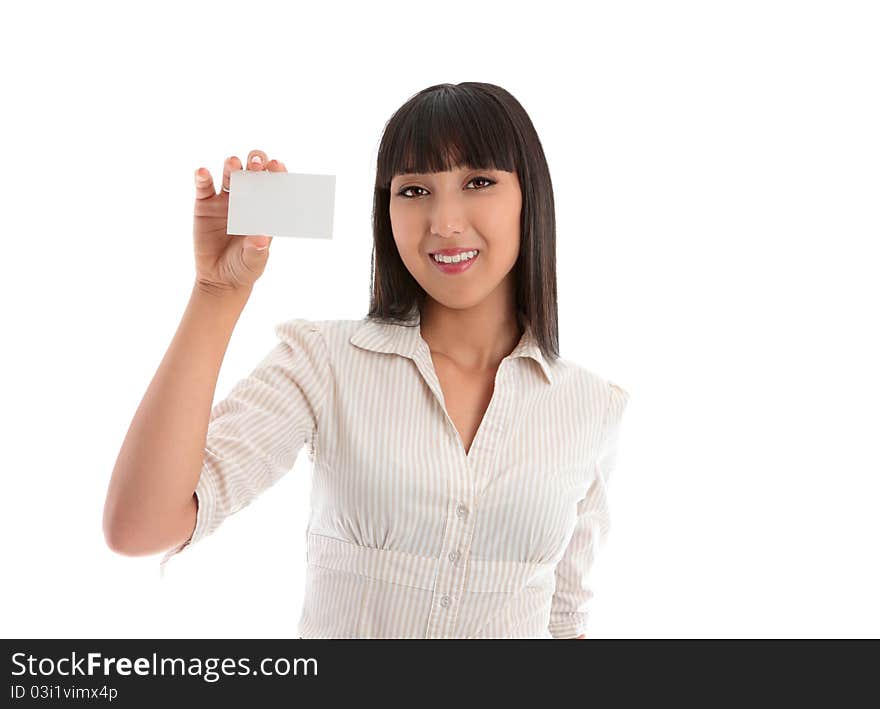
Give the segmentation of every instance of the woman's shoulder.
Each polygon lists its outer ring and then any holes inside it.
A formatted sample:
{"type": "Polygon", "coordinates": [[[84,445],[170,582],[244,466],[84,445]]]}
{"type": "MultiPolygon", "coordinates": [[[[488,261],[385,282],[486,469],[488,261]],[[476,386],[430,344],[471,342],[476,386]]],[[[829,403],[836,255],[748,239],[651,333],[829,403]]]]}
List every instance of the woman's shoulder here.
{"type": "Polygon", "coordinates": [[[290,318],[277,323],[274,327],[275,333],[282,339],[294,338],[301,339],[305,336],[313,335],[319,335],[325,345],[331,352],[347,346],[350,340],[365,324],[367,318],[333,319],[290,318]]]}
{"type": "Polygon", "coordinates": [[[570,359],[559,357],[554,362],[554,366],[559,374],[559,378],[564,381],[568,381],[571,385],[578,388],[583,394],[599,398],[608,397],[622,399],[626,401],[629,397],[629,392],[615,381],[599,372],[595,369],[570,359]]]}

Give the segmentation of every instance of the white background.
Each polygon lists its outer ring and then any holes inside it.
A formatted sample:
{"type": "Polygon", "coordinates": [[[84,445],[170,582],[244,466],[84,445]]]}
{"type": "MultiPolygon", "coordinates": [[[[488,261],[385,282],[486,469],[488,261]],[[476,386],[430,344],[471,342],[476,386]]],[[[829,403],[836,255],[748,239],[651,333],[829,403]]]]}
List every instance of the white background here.
{"type": "Polygon", "coordinates": [[[216,390],[216,402],[277,342],[272,326],[288,318],[363,318],[368,308],[371,242],[370,215],[376,152],[385,120],[414,93],[437,82],[486,81],[507,88],[529,111],[549,160],[557,204],[560,353],[630,391],[611,494],[612,532],[594,567],[591,637],[880,637],[878,374],[878,189],[880,185],[880,27],[874,2],[548,2],[326,3],[20,3],[2,11],[3,110],[3,515],[2,635],[11,637],[296,637],[303,594],[310,468],[306,453],[276,486],[173,562],[160,581],[157,557],[122,557],[105,547],[101,522],[106,486],[129,423],[183,315],[193,278],[192,233],[193,172],[204,165],[219,181],[224,158],[260,148],[292,171],[337,174],[334,240],[275,239],[269,263],[232,337],[216,390]]]}

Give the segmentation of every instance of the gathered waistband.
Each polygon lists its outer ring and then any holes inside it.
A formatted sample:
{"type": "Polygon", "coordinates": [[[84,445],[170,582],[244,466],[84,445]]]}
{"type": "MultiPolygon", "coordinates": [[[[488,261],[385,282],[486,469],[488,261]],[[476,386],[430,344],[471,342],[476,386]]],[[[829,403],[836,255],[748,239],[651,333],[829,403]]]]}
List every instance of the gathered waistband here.
{"type": "MultiPolygon", "coordinates": [[[[328,536],[309,532],[307,536],[307,564],[352,573],[400,585],[432,591],[443,558],[427,557],[399,551],[364,547],[354,543],[328,536]]],[[[455,563],[467,564],[464,592],[513,592],[526,587],[545,587],[555,584],[555,563],[529,563],[510,561],[496,561],[469,558],[455,563]]]]}

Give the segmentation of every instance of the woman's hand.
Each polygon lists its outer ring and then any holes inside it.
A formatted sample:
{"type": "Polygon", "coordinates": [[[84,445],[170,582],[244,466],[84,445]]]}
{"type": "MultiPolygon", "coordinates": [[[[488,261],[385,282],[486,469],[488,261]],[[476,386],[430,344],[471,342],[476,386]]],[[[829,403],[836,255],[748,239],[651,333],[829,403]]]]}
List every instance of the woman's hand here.
{"type": "MultiPolygon", "coordinates": [[[[196,287],[213,294],[237,291],[249,291],[265,269],[272,237],[264,235],[244,236],[227,234],[227,221],[229,193],[221,189],[218,193],[210,172],[203,167],[195,172],[196,196],[194,210],[194,245],[196,269],[196,287]]],[[[269,160],[265,152],[253,149],[248,156],[247,170],[267,170],[275,172],[287,172],[284,164],[275,160],[269,160]]],[[[231,171],[242,169],[241,162],[235,155],[225,160],[221,187],[229,188],[231,171]]]]}

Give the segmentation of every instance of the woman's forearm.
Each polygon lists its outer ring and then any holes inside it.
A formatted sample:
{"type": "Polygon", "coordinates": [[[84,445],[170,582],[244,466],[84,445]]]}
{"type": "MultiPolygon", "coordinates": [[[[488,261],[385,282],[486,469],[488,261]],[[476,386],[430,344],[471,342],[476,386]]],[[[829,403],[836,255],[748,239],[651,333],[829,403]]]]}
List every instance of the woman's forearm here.
{"type": "Polygon", "coordinates": [[[109,546],[120,553],[135,555],[157,553],[186,540],[192,531],[196,507],[193,495],[202,469],[208,424],[219,371],[234,328],[250,294],[250,290],[223,294],[205,292],[194,285],[182,320],[134,416],[117,458],[106,496],[103,521],[105,537],[109,546]]]}

